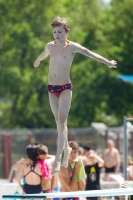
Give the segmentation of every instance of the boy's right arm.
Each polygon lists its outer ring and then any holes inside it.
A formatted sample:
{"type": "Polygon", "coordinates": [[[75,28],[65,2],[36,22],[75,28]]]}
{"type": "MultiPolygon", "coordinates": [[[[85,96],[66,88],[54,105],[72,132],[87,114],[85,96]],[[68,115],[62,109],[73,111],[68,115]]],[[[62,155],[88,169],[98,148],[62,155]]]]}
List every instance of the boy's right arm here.
{"type": "Polygon", "coordinates": [[[48,44],[47,44],[45,49],[39,56],[34,63],[34,67],[38,67],[40,65],[40,61],[41,61],[47,57],[49,55],[48,44]]]}

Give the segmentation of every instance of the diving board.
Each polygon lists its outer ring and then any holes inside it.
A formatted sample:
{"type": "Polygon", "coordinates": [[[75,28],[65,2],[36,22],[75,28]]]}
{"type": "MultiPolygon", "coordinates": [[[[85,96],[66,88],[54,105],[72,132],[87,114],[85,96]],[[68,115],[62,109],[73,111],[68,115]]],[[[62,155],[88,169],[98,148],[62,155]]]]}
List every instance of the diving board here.
{"type": "Polygon", "coordinates": [[[118,189],[113,189],[99,190],[83,191],[66,192],[47,193],[33,194],[26,194],[18,195],[20,194],[12,195],[3,195],[2,198],[5,199],[36,199],[56,198],[60,198],[73,197],[93,197],[116,196],[122,196],[133,195],[133,188],[120,188],[118,189]]]}

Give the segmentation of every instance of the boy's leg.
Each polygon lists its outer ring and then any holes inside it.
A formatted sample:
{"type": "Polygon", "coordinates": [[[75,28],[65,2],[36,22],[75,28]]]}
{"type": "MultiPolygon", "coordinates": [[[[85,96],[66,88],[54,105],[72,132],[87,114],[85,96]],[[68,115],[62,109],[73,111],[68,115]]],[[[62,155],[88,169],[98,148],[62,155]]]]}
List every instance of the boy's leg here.
{"type": "Polygon", "coordinates": [[[60,95],[60,96],[58,100],[54,98],[58,98],[56,97],[57,96],[53,97],[53,94],[49,94],[50,104],[53,114],[54,114],[57,125],[58,133],[57,148],[57,152],[55,160],[54,165],[52,172],[53,175],[57,173],[60,169],[60,164],[62,153],[65,145],[66,148],[68,146],[67,131],[67,119],[71,103],[72,95],[72,91],[70,90],[64,90],[60,95]],[[58,113],[58,118],[57,115],[57,111],[58,113]]]}
{"type": "Polygon", "coordinates": [[[62,156],[63,148],[64,150],[64,156],[66,159],[63,158],[63,164],[67,162],[68,165],[69,152],[68,137],[67,121],[68,115],[70,108],[72,97],[72,91],[68,89],[66,90],[65,90],[60,94],[59,101],[58,119],[57,123],[58,125],[57,124],[58,130],[58,134],[57,151],[57,158],[58,156],[60,157],[62,156]],[[63,143],[63,145],[60,144],[63,143]]]}
{"type": "Polygon", "coordinates": [[[59,102],[59,98],[55,95],[51,93],[49,93],[49,101],[52,112],[55,118],[55,122],[56,121],[58,120],[58,116],[59,102]]]}
{"type": "MultiPolygon", "coordinates": [[[[67,125],[67,121],[66,121],[64,129],[65,131],[65,135],[61,134],[62,135],[58,136],[57,147],[57,155],[61,155],[62,158],[62,153],[64,148],[64,153],[62,163],[65,168],[69,167],[68,166],[68,162],[69,156],[72,150],[72,149],[73,148],[69,147],[68,140],[68,134],[67,125]],[[62,143],[63,145],[63,147],[59,144],[62,143]],[[59,147],[60,145],[60,149],[59,147]]],[[[57,122],[57,130],[60,130],[60,127],[58,126],[59,122],[58,124],[57,122]]]]}
{"type": "MultiPolygon", "coordinates": [[[[57,130],[59,133],[58,128],[58,122],[57,124],[58,118],[59,103],[59,98],[55,95],[51,93],[49,93],[49,100],[51,109],[55,118],[55,119],[57,126],[57,130]]],[[[52,170],[52,175],[56,174],[56,172],[57,174],[60,168],[60,160],[59,155],[58,157],[56,152],[56,155],[54,163],[52,170]]],[[[57,149],[58,147],[58,138],[57,140],[57,149]]],[[[60,144],[63,145],[63,144],[64,143],[60,144]]]]}

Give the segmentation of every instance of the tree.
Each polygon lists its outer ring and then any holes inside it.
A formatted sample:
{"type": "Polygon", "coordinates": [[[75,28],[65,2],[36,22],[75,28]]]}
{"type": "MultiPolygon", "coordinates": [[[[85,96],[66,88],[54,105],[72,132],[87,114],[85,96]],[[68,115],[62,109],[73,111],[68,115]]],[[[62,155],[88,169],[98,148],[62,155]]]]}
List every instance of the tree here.
{"type": "Polygon", "coordinates": [[[122,73],[132,72],[131,66],[132,62],[131,50],[132,44],[132,33],[127,26],[132,26],[132,1],[128,0],[116,1],[112,1],[111,7],[101,6],[98,0],[89,1],[85,0],[80,1],[76,0],[56,0],[42,1],[44,0],[32,1],[16,1],[10,0],[7,2],[0,0],[0,14],[2,27],[0,27],[1,43],[1,50],[0,81],[0,96],[3,102],[2,106],[3,114],[0,123],[0,127],[7,128],[34,128],[55,127],[55,121],[48,102],[47,85],[48,63],[49,59],[42,61],[40,67],[36,69],[33,68],[33,62],[43,50],[47,42],[53,39],[50,24],[54,17],[59,15],[67,18],[71,29],[68,39],[77,42],[95,52],[109,59],[116,59],[118,62],[118,68],[114,70],[110,69],[98,62],[79,54],[76,54],[71,71],[71,78],[74,88],[72,106],[69,114],[68,127],[89,126],[92,121],[102,121],[110,125],[121,123],[124,113],[129,114],[132,107],[132,86],[119,81],[115,78],[117,74],[122,73]],[[116,12],[116,5],[119,6],[119,11],[116,12]],[[108,121],[107,116],[111,116],[111,121],[108,121]],[[127,67],[122,66],[124,62],[127,67]]]}

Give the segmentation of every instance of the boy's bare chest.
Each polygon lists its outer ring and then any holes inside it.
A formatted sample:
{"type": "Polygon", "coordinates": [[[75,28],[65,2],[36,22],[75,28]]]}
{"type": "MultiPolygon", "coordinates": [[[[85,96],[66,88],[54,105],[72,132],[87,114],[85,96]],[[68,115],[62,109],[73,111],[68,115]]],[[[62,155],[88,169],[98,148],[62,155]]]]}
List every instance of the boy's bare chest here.
{"type": "Polygon", "coordinates": [[[53,59],[66,59],[72,57],[72,53],[70,49],[68,47],[62,48],[55,48],[57,47],[53,48],[50,52],[50,58],[53,59]]]}

